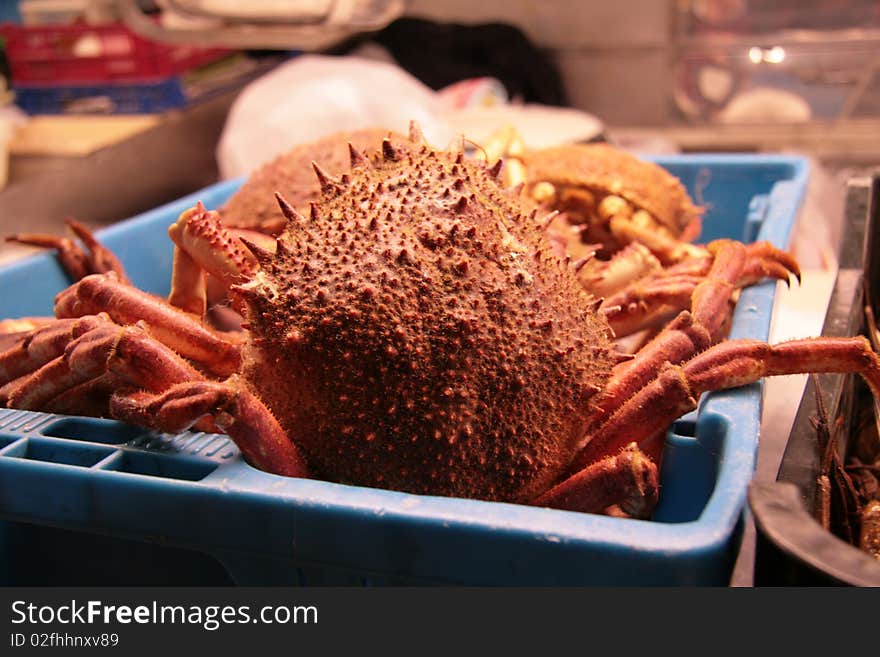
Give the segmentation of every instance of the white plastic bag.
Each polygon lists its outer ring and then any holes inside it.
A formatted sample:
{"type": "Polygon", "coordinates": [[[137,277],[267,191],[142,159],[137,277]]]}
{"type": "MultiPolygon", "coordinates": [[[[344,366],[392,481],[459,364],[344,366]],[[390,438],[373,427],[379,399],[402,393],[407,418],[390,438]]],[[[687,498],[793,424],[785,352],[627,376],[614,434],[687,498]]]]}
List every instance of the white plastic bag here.
{"type": "Polygon", "coordinates": [[[248,174],[260,165],[301,143],[309,142],[335,131],[375,127],[383,127],[406,134],[410,120],[418,121],[428,141],[443,147],[454,137],[443,118],[443,106],[435,92],[394,64],[353,57],[337,57],[317,55],[304,55],[292,59],[249,85],[233,104],[218,145],[217,158],[221,177],[230,178],[248,174]]]}

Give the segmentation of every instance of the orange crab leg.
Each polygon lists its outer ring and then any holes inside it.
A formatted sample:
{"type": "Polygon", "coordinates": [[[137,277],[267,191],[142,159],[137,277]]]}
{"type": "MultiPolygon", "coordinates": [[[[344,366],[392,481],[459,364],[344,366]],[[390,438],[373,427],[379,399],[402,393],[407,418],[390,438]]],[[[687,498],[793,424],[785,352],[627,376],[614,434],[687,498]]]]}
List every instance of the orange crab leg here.
{"type": "Polygon", "coordinates": [[[688,277],[690,279],[674,278],[664,278],[640,284],[605,299],[600,310],[608,322],[615,336],[620,337],[632,335],[643,329],[661,325],[679,312],[681,308],[686,307],[701,279],[697,279],[688,277]]]}
{"type": "Polygon", "coordinates": [[[1,385],[0,386],[0,408],[6,408],[8,404],[9,398],[18,387],[20,385],[31,375],[27,374],[17,378],[11,379],[7,382],[1,385]]]}
{"type": "Polygon", "coordinates": [[[51,249],[56,249],[58,260],[65,271],[72,280],[78,280],[92,272],[89,266],[87,256],[80,246],[70,239],[65,237],[44,234],[26,233],[19,233],[5,237],[7,242],[13,242],[25,245],[51,249]]]}
{"type": "Polygon", "coordinates": [[[86,226],[72,218],[67,218],[65,222],[71,231],[79,238],[89,251],[88,258],[91,273],[107,273],[114,272],[120,281],[128,283],[130,282],[121,263],[112,251],[103,246],[86,226]]]}
{"type": "MultiPolygon", "coordinates": [[[[797,261],[789,254],[775,247],[768,242],[758,242],[745,245],[748,257],[747,262],[738,282],[738,287],[742,287],[756,283],[766,278],[772,278],[787,282],[792,274],[800,284],[801,280],[801,273],[797,261]]],[[[709,247],[715,246],[718,242],[712,242],[709,247]]]]}
{"type": "Polygon", "coordinates": [[[655,325],[659,319],[667,319],[690,302],[697,322],[707,327],[718,324],[710,329],[714,336],[727,314],[726,305],[733,291],[769,277],[787,281],[792,274],[799,279],[800,272],[795,261],[787,254],[767,243],[758,243],[746,246],[730,240],[719,240],[709,245],[709,252],[715,254],[713,259],[703,258],[671,267],[638,281],[604,301],[603,312],[617,336],[628,335],[655,325]],[[723,288],[729,288],[729,292],[725,297],[723,288]]]}
{"type": "Polygon", "coordinates": [[[179,248],[174,248],[172,271],[171,288],[167,301],[171,305],[200,318],[205,316],[207,309],[207,278],[205,272],[187,252],[179,248]]]}
{"type": "Polygon", "coordinates": [[[55,313],[59,318],[76,317],[106,312],[116,323],[123,325],[144,322],[156,338],[183,356],[195,360],[216,374],[226,376],[237,370],[240,362],[238,346],[228,337],[207,327],[195,317],[172,306],[160,299],[129,285],[120,283],[113,274],[88,276],[56,296],[55,313]]]}
{"type": "Polygon", "coordinates": [[[725,241],[720,243],[711,268],[706,278],[695,287],[691,299],[691,310],[694,316],[695,322],[707,330],[713,342],[723,338],[720,332],[730,311],[729,301],[732,294],[737,288],[738,281],[745,267],[747,260],[747,250],[741,243],[733,241],[725,241]]]}
{"type": "MultiPolygon", "coordinates": [[[[762,241],[743,245],[746,253],[746,263],[738,281],[738,287],[769,277],[786,280],[792,275],[800,282],[800,271],[797,262],[791,255],[768,242],[762,241]]],[[[657,278],[683,276],[705,277],[710,271],[718,253],[731,243],[743,244],[742,243],[727,239],[720,239],[707,244],[704,253],[664,268],[652,275],[657,278]]]]}
{"type": "Polygon", "coordinates": [[[698,395],[706,391],[745,385],[767,376],[803,373],[856,373],[861,375],[870,388],[875,398],[880,398],[880,358],[872,349],[868,340],[862,337],[848,338],[822,337],[818,338],[794,340],[774,345],[748,340],[733,340],[722,343],[693,358],[684,365],[684,372],[692,389],[698,395]]]}
{"type": "Polygon", "coordinates": [[[109,400],[114,391],[124,384],[118,377],[109,372],[103,375],[67,389],[47,402],[40,410],[49,413],[98,417],[107,416],[109,409],[109,400]]]}
{"type": "Polygon", "coordinates": [[[606,297],[626,288],[630,284],[660,269],[660,263],[647,248],[637,243],[631,243],[615,253],[608,261],[592,261],[589,268],[579,278],[586,288],[597,297],[606,297]]]}
{"type": "Polygon", "coordinates": [[[639,226],[627,218],[614,216],[608,223],[611,234],[622,244],[637,242],[642,244],[665,265],[675,263],[699,254],[700,247],[663,234],[653,229],[639,226]]]}
{"type": "Polygon", "coordinates": [[[123,266],[113,253],[97,241],[92,232],[83,224],[71,218],[66,218],[65,222],[72,233],[81,241],[85,248],[68,238],[43,234],[21,233],[7,237],[7,241],[57,250],[60,264],[75,282],[90,274],[115,272],[120,281],[129,282],[123,266]]]}
{"type": "Polygon", "coordinates": [[[74,339],[74,334],[95,326],[103,318],[97,317],[84,317],[55,320],[45,326],[33,330],[21,336],[16,343],[0,353],[0,385],[4,385],[17,378],[32,372],[62,354],[67,344],[74,339]]]}
{"type": "Polygon", "coordinates": [[[260,269],[256,259],[237,236],[222,226],[219,213],[207,210],[200,202],[196,207],[186,210],[168,230],[169,236],[176,245],[169,302],[173,305],[203,316],[206,302],[205,272],[219,279],[226,291],[232,286],[250,279],[260,269]]]}
{"type": "Polygon", "coordinates": [[[4,351],[16,343],[26,335],[36,329],[46,326],[55,322],[56,318],[52,316],[33,316],[29,317],[24,317],[0,320],[0,352],[4,351]]]}
{"type": "Polygon", "coordinates": [[[92,410],[106,412],[103,400],[109,401],[109,415],[118,419],[165,431],[180,432],[212,416],[214,425],[229,434],[252,464],[269,471],[290,476],[307,476],[305,461],[270,412],[234,377],[225,382],[208,381],[186,361],[138,326],[122,327],[102,318],[87,318],[95,321],[79,320],[67,335],[73,338],[60,355],[48,361],[34,372],[13,380],[2,389],[9,407],[25,409],[64,409],[87,400],[92,410]],[[108,395],[113,386],[118,389],[108,395]]]}
{"type": "Polygon", "coordinates": [[[598,426],[617,410],[622,404],[655,377],[658,370],[667,362],[678,364],[710,346],[720,338],[719,334],[729,313],[728,301],[734,288],[733,282],[737,279],[745,262],[745,246],[737,242],[724,243],[718,253],[708,275],[694,290],[692,296],[692,311],[683,311],[650,342],[638,352],[635,359],[621,364],[615,368],[612,379],[597,402],[598,407],[591,426],[598,426]]]}
{"type": "MultiPolygon", "coordinates": [[[[709,245],[716,253],[709,274],[694,288],[691,298],[692,311],[683,311],[671,322],[631,360],[616,366],[612,378],[598,400],[586,433],[590,435],[599,430],[626,404],[647,408],[642,402],[633,402],[657,376],[657,372],[667,364],[678,365],[720,340],[730,314],[729,299],[748,261],[749,248],[738,242],[724,240],[709,245]]],[[[675,382],[674,375],[660,374],[667,377],[674,376],[664,386],[671,392],[668,401],[670,408],[689,408],[691,400],[675,382]]],[[[576,460],[578,469],[608,453],[601,447],[606,441],[601,440],[586,448],[576,460]]],[[[608,439],[618,449],[631,440],[641,441],[636,435],[629,438],[625,436],[608,439]]],[[[641,426],[649,427],[656,424],[650,412],[645,416],[634,419],[641,426]]],[[[681,409],[673,415],[670,422],[686,411],[681,409]]],[[[769,246],[768,254],[782,253],[769,246]]],[[[792,261],[792,269],[798,270],[792,261]]],[[[782,261],[788,256],[779,256],[782,261]]]]}
{"type": "Polygon", "coordinates": [[[16,385],[10,390],[4,390],[7,407],[28,410],[41,410],[53,398],[63,392],[88,380],[88,376],[71,370],[68,363],[63,356],[59,356],[41,367],[30,376],[22,377],[16,381],[16,385]]]}
{"type": "Polygon", "coordinates": [[[225,382],[203,381],[183,382],[158,395],[145,393],[115,394],[111,399],[111,412],[113,416],[124,421],[150,426],[163,431],[175,433],[188,429],[196,421],[206,415],[212,416],[218,427],[233,439],[247,460],[256,467],[275,474],[296,477],[309,477],[305,460],[268,409],[234,377],[225,382]]]}
{"type": "Polygon", "coordinates": [[[98,318],[83,318],[93,320],[78,322],[68,334],[73,340],[63,349],[61,354],[45,363],[29,376],[21,377],[8,395],[7,406],[31,410],[43,410],[60,395],[110,372],[119,376],[131,385],[158,391],[182,381],[203,378],[201,374],[171,350],[155,340],[141,328],[133,326],[121,327],[109,321],[98,318]]]}
{"type": "Polygon", "coordinates": [[[531,504],[581,512],[598,513],[617,503],[630,517],[647,518],[657,503],[659,492],[657,466],[638,449],[635,443],[631,443],[621,451],[592,464],[533,500],[531,504]]]}
{"type": "Polygon", "coordinates": [[[263,252],[274,253],[277,243],[274,237],[250,230],[224,228],[212,218],[213,228],[203,227],[197,238],[188,227],[181,228],[181,223],[187,224],[194,215],[183,213],[172,231],[182,230],[186,239],[180,238],[180,245],[175,244],[170,294],[167,300],[170,304],[200,317],[205,317],[208,308],[214,309],[232,296],[239,311],[243,310],[230,292],[229,286],[251,277],[256,270],[250,250],[245,245],[245,241],[263,252]],[[237,250],[244,248],[246,252],[241,261],[215,253],[217,243],[225,244],[237,250]],[[224,239],[218,241],[211,237],[213,230],[224,239]]]}
{"type": "Polygon", "coordinates": [[[684,413],[695,409],[699,398],[704,392],[737,387],[755,382],[767,376],[824,372],[857,373],[865,380],[875,397],[880,397],[880,359],[865,338],[833,338],[821,337],[784,342],[776,345],[750,340],[732,340],[715,345],[681,365],[667,364],[659,376],[625,402],[607,422],[587,436],[587,444],[572,465],[572,472],[633,441],[644,447],[663,435],[671,423],[684,413]]]}

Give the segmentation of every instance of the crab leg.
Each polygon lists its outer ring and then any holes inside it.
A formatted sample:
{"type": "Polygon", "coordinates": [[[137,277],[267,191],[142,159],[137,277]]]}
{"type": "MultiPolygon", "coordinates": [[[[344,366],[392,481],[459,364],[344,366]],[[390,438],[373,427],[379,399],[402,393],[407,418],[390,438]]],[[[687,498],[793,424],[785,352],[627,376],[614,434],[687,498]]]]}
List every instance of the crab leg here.
{"type": "Polygon", "coordinates": [[[24,317],[0,320],[0,353],[17,343],[23,337],[38,328],[46,326],[55,322],[57,320],[52,316],[32,316],[30,317],[24,317]]]}
{"type": "Polygon", "coordinates": [[[187,252],[175,246],[173,258],[171,288],[167,301],[171,305],[201,318],[205,316],[207,309],[207,280],[205,272],[187,252]]]}
{"type": "Polygon", "coordinates": [[[72,240],[68,238],[54,235],[30,233],[19,233],[5,237],[7,242],[13,242],[25,245],[57,250],[59,262],[72,281],[78,280],[92,273],[89,265],[87,256],[83,249],[72,240]]]}
{"type": "Polygon", "coordinates": [[[587,435],[585,447],[575,460],[571,470],[576,471],[605,454],[612,453],[630,442],[636,442],[643,448],[664,434],[670,424],[684,413],[695,409],[700,396],[705,392],[743,386],[769,376],[824,372],[857,373],[865,380],[875,397],[880,397],[880,359],[864,337],[846,338],[822,337],[789,341],[775,345],[750,340],[731,340],[715,345],[681,365],[666,364],[659,376],[629,398],[609,420],[587,435]]]}
{"type": "MultiPolygon", "coordinates": [[[[200,203],[195,207],[182,213],[178,221],[168,229],[175,246],[171,292],[168,299],[170,304],[203,318],[211,290],[206,290],[206,272],[220,279],[222,291],[228,290],[229,286],[253,275],[257,268],[255,258],[241,242],[241,238],[246,238],[263,248],[273,248],[276,240],[263,234],[245,230],[228,230],[221,226],[218,213],[209,211],[200,203]]],[[[21,233],[7,237],[8,241],[46,248],[56,249],[62,266],[74,282],[93,274],[115,273],[120,283],[130,283],[123,266],[113,253],[99,242],[87,227],[73,219],[66,219],[69,230],[78,238],[78,242],[70,238],[45,234],[21,233]]]]}
{"type": "Polygon", "coordinates": [[[125,384],[120,378],[109,372],[96,378],[74,386],[59,394],[47,402],[40,410],[49,413],[95,417],[108,416],[110,398],[114,391],[125,384]]]}
{"type": "Polygon", "coordinates": [[[700,280],[694,277],[682,278],[665,277],[639,283],[618,294],[605,298],[600,311],[604,315],[616,337],[628,336],[644,329],[662,325],[687,306],[700,280]]]}
{"type": "Polygon", "coordinates": [[[73,340],[75,336],[97,325],[100,321],[110,319],[105,316],[74,318],[55,320],[45,326],[33,330],[19,337],[16,343],[0,353],[0,385],[4,385],[24,375],[32,372],[62,354],[67,344],[73,340]]]}
{"type": "Polygon", "coordinates": [[[638,352],[635,359],[616,366],[611,380],[597,403],[598,408],[592,420],[592,427],[598,426],[610,416],[625,402],[656,376],[656,372],[667,362],[678,364],[705,349],[718,340],[729,312],[728,301],[745,262],[745,246],[737,242],[728,242],[721,245],[708,276],[692,291],[692,311],[683,311],[650,342],[638,352]]]}
{"type": "Polygon", "coordinates": [[[12,379],[4,384],[0,385],[0,408],[6,408],[10,397],[18,387],[27,379],[29,375],[24,375],[15,379],[12,379]]]}
{"type": "Polygon", "coordinates": [[[58,294],[55,301],[55,315],[60,318],[78,317],[106,312],[112,320],[122,325],[135,323],[141,321],[148,325],[152,334],[159,340],[183,356],[197,361],[216,374],[226,376],[237,370],[240,360],[238,346],[231,338],[209,328],[195,317],[172,306],[158,298],[117,280],[113,274],[103,275],[90,275],[58,294]]]}
{"type": "Polygon", "coordinates": [[[708,245],[709,250],[715,254],[714,258],[674,266],[638,281],[603,302],[603,312],[617,335],[628,335],[655,325],[659,319],[667,319],[689,304],[694,309],[704,309],[698,320],[703,325],[717,317],[724,317],[719,304],[729,299],[733,291],[771,277],[787,281],[792,274],[799,279],[800,272],[795,261],[787,254],[767,243],[760,243],[744,246],[733,241],[721,240],[708,245]],[[719,280],[731,291],[724,300],[720,295],[719,280]],[[718,298],[704,307],[700,300],[706,297],[718,298]]]}
{"type": "Polygon", "coordinates": [[[63,237],[43,234],[21,233],[7,237],[7,241],[46,248],[53,248],[57,250],[60,263],[71,278],[75,281],[79,280],[90,274],[115,272],[120,282],[129,282],[123,266],[111,251],[99,243],[90,230],[83,224],[68,217],[65,221],[70,231],[84,244],[85,249],[73,240],[63,237]]]}
{"type": "MultiPolygon", "coordinates": [[[[205,273],[209,274],[218,279],[226,290],[234,285],[250,279],[260,269],[256,259],[237,236],[224,228],[216,211],[207,211],[200,202],[197,206],[182,213],[176,222],[169,227],[169,236],[175,244],[175,252],[169,303],[200,316],[204,315],[206,300],[205,273]]],[[[273,246],[276,240],[271,239],[273,246]]]]}
{"type": "MultiPolygon", "coordinates": [[[[595,405],[595,410],[585,434],[589,436],[598,430],[625,405],[641,394],[666,364],[678,365],[705,350],[720,340],[730,315],[729,299],[748,262],[749,248],[738,242],[724,240],[709,245],[716,253],[709,274],[694,288],[691,298],[691,311],[683,311],[671,322],[630,361],[622,363],[615,368],[613,376],[595,405]]],[[[601,448],[602,441],[586,446],[584,451],[576,460],[579,468],[609,453],[601,448]]],[[[647,426],[654,424],[650,413],[640,420],[647,426]]],[[[765,250],[774,256],[778,250],[760,246],[752,252],[765,250]]],[[[671,380],[665,386],[671,390],[682,390],[671,380]]],[[[630,440],[622,439],[614,441],[618,449],[630,440]]],[[[679,403],[686,407],[690,402],[683,398],[679,403]]],[[[671,421],[681,415],[682,411],[672,417],[671,421]]],[[[661,373],[660,378],[673,376],[661,373]]],[[[797,267],[792,263],[797,276],[797,267]]]]}
{"type": "Polygon", "coordinates": [[[69,407],[85,400],[100,408],[105,398],[109,400],[109,413],[114,418],[169,432],[179,432],[211,416],[215,424],[233,439],[251,463],[268,471],[291,476],[307,476],[304,460],[266,407],[234,377],[225,382],[208,381],[186,361],[138,326],[121,327],[103,318],[91,318],[90,322],[79,320],[68,333],[73,338],[60,355],[51,359],[32,373],[13,380],[3,388],[9,407],[30,410],[69,407]],[[122,388],[108,395],[110,385],[122,388]]]}
{"type": "Polygon", "coordinates": [[[531,502],[535,505],[598,514],[616,503],[630,516],[641,518],[648,517],[658,501],[659,487],[657,466],[631,442],[619,452],[594,463],[547,491],[531,502]]]}
{"type": "Polygon", "coordinates": [[[640,226],[626,217],[612,216],[608,222],[608,226],[612,235],[622,244],[637,242],[642,244],[665,265],[676,263],[699,254],[700,247],[667,235],[653,228],[640,226]]]}
{"type": "Polygon", "coordinates": [[[256,467],[277,474],[295,477],[309,477],[305,460],[271,413],[235,376],[225,382],[205,381],[189,381],[174,386],[159,395],[144,392],[114,394],[110,401],[111,414],[121,420],[149,426],[174,434],[187,429],[206,414],[212,416],[218,427],[231,437],[248,461],[256,467]]]}
{"type": "Polygon", "coordinates": [[[592,260],[579,277],[584,287],[597,297],[607,297],[624,289],[629,285],[660,269],[661,264],[647,248],[637,243],[631,243],[616,253],[607,261],[592,260]]]}
{"type": "MultiPolygon", "coordinates": [[[[693,289],[691,296],[691,310],[682,312],[639,352],[634,360],[620,365],[616,370],[606,398],[619,400],[624,399],[646,384],[666,361],[677,365],[721,339],[730,316],[730,296],[739,286],[745,271],[750,267],[749,248],[738,242],[726,241],[712,243],[712,248],[717,251],[709,273],[693,289]]],[[[772,255],[787,262],[791,257],[770,246],[772,255]]],[[[800,278],[800,271],[792,260],[786,268],[800,278]]]]}
{"type": "Polygon", "coordinates": [[[205,315],[206,309],[231,297],[237,311],[243,310],[240,303],[230,291],[232,286],[250,279],[259,268],[256,258],[251,249],[257,249],[261,252],[274,253],[277,243],[273,236],[251,230],[222,227],[219,213],[205,210],[204,206],[200,204],[184,212],[169,229],[169,235],[175,244],[170,295],[168,299],[170,304],[201,317],[205,315]]]}
{"type": "MultiPolygon", "coordinates": [[[[102,417],[108,414],[110,396],[122,384],[113,374],[107,373],[105,375],[72,386],[44,403],[38,410],[48,413],[97,417],[102,417]]],[[[0,408],[15,407],[10,402],[10,398],[32,374],[27,374],[0,387],[0,408]]]]}
{"type": "MultiPolygon", "coordinates": [[[[800,283],[800,271],[796,260],[788,253],[779,249],[769,242],[763,241],[743,245],[746,253],[746,260],[737,283],[738,288],[761,281],[765,278],[775,278],[787,282],[793,274],[800,283]]],[[[705,253],[698,257],[691,258],[667,267],[653,274],[654,278],[677,277],[690,277],[703,278],[710,272],[717,254],[735,240],[721,239],[709,243],[705,248],[705,253]]]]}
{"type": "Polygon", "coordinates": [[[61,354],[48,361],[18,383],[8,395],[7,406],[29,410],[43,410],[58,396],[110,372],[120,377],[131,385],[159,392],[181,381],[204,378],[201,374],[174,352],[151,337],[144,329],[135,326],[121,327],[108,320],[99,318],[84,318],[92,321],[77,322],[68,334],[73,340],[64,347],[61,354]]]}

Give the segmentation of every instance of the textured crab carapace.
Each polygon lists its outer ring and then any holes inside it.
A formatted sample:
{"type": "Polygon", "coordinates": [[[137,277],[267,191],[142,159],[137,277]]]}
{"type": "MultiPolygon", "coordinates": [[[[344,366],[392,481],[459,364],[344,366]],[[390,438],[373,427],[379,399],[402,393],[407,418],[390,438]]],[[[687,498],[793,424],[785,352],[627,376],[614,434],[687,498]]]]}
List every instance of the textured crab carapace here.
{"type": "Polygon", "coordinates": [[[574,224],[589,224],[589,230],[606,239],[609,249],[620,248],[631,241],[619,227],[613,225],[614,219],[631,224],[635,228],[669,238],[687,242],[697,237],[700,231],[702,209],[694,204],[682,183],[663,168],[608,144],[597,143],[560,146],[526,152],[523,156],[528,178],[528,186],[537,199],[565,212],[574,224]]]}
{"type": "Polygon", "coordinates": [[[683,184],[663,167],[638,157],[620,148],[605,143],[567,144],[531,150],[512,126],[505,126],[494,134],[485,146],[484,153],[489,161],[501,156],[510,159],[504,171],[507,184],[524,184],[526,196],[544,207],[563,212],[563,223],[575,229],[572,236],[569,230],[560,231],[571,252],[578,242],[590,244],[603,259],[607,259],[629,244],[637,242],[648,248],[665,266],[700,253],[689,244],[700,234],[703,208],[694,203],[683,184]]]}
{"type": "Polygon", "coordinates": [[[298,145],[286,152],[279,155],[250,174],[242,185],[229,199],[220,211],[225,227],[255,230],[275,234],[283,228],[285,219],[274,199],[275,192],[281,192],[292,206],[303,211],[310,203],[319,199],[321,190],[311,167],[313,161],[324,169],[338,173],[348,170],[350,157],[348,143],[352,144],[360,151],[372,153],[379,148],[384,138],[391,137],[399,144],[407,142],[405,137],[380,128],[366,128],[352,131],[334,133],[310,142],[298,145]]]}
{"type": "Polygon", "coordinates": [[[481,166],[444,152],[405,153],[386,143],[385,159],[353,169],[347,184],[326,182],[322,201],[311,218],[292,221],[278,240],[275,255],[262,258],[260,272],[237,292],[246,298],[251,340],[245,352],[245,378],[261,382],[261,396],[306,453],[311,468],[334,479],[417,491],[498,499],[527,500],[548,487],[566,468],[583,432],[590,400],[604,385],[616,360],[605,323],[565,262],[547,249],[539,227],[481,166]]]}
{"type": "MultiPolygon", "coordinates": [[[[704,208],[695,205],[682,182],[663,167],[606,143],[568,144],[529,150],[517,132],[509,126],[498,130],[481,153],[487,160],[503,155],[508,157],[503,173],[506,183],[522,185],[525,200],[555,213],[548,225],[547,237],[561,256],[586,263],[577,272],[582,285],[595,296],[604,299],[602,309],[617,336],[625,336],[645,329],[656,330],[675,316],[687,303],[697,284],[709,274],[718,246],[690,243],[699,235],[704,208]]],[[[746,246],[748,260],[735,287],[741,288],[769,276],[788,282],[791,273],[799,277],[798,265],[790,256],[764,241],[746,246]]]]}

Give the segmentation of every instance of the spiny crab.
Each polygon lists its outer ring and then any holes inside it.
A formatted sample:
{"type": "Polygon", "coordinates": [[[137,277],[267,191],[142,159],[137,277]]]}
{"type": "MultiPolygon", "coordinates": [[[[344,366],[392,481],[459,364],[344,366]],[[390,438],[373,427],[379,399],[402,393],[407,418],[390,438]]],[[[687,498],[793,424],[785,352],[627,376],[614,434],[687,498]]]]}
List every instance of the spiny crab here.
{"type": "Polygon", "coordinates": [[[297,146],[279,155],[252,173],[242,185],[229,199],[219,211],[225,227],[254,230],[274,235],[283,230],[286,220],[274,198],[274,191],[283,190],[286,200],[294,207],[301,211],[307,209],[310,203],[319,200],[321,189],[311,169],[311,163],[316,162],[325,170],[340,172],[351,164],[347,144],[351,143],[358,151],[370,153],[376,150],[387,136],[398,142],[405,142],[407,137],[379,128],[367,128],[348,132],[334,133],[297,146]]]}
{"type": "Polygon", "coordinates": [[[410,145],[384,139],[380,157],[368,158],[351,146],[351,172],[337,180],[315,165],[322,192],[306,217],[278,196],[287,223],[270,250],[233,238],[222,226],[217,213],[198,206],[183,213],[168,232],[183,256],[175,259],[173,288],[199,298],[204,270],[222,280],[246,320],[244,336],[213,331],[194,315],[133,287],[112,272],[87,275],[56,297],[55,321],[19,336],[0,356],[0,404],[23,409],[101,414],[173,433],[195,426],[227,432],[253,466],[275,473],[420,493],[516,502],[592,512],[615,509],[636,517],[648,517],[659,496],[656,461],[664,431],[706,391],[738,386],[769,375],[814,371],[853,371],[863,375],[875,395],[880,395],[880,361],[864,339],[815,338],[774,345],[749,340],[721,341],[730,299],[751,258],[747,246],[731,241],[714,243],[710,270],[692,292],[689,305],[634,357],[617,352],[599,300],[579,285],[575,264],[557,256],[544,237],[548,222],[524,206],[518,192],[499,183],[500,163],[490,166],[428,146],[414,126],[410,145]]]}
{"type": "Polygon", "coordinates": [[[644,244],[665,266],[700,253],[699,248],[689,244],[700,235],[703,208],[694,204],[682,183],[665,169],[606,143],[568,144],[539,149],[529,149],[512,126],[506,126],[492,136],[484,149],[485,157],[491,161],[502,156],[509,160],[504,179],[508,185],[523,184],[527,195],[539,204],[563,212],[578,241],[597,245],[600,257],[609,257],[627,245],[636,242],[644,244]]]}
{"type": "Polygon", "coordinates": [[[564,211],[573,225],[582,227],[581,234],[589,241],[600,242],[610,254],[632,242],[638,241],[646,245],[667,265],[693,253],[687,244],[699,235],[703,208],[694,205],[682,183],[664,169],[606,143],[565,145],[525,152],[522,158],[526,168],[529,191],[537,201],[564,211]]]}
{"type": "MultiPolygon", "coordinates": [[[[488,163],[504,157],[504,183],[522,188],[523,201],[548,212],[546,236],[558,254],[576,261],[578,280],[592,295],[604,299],[600,309],[618,337],[645,331],[648,337],[686,308],[697,285],[709,274],[718,244],[700,245],[690,243],[699,236],[704,208],[695,204],[680,180],[660,166],[605,143],[569,144],[530,150],[513,126],[505,126],[492,135],[479,152],[488,163]]],[[[735,285],[738,289],[770,277],[788,282],[790,274],[801,277],[795,260],[764,241],[747,245],[747,260],[735,285]]]]}
{"type": "MultiPolygon", "coordinates": [[[[226,230],[236,237],[246,239],[264,248],[272,248],[274,244],[272,237],[282,230],[286,221],[273,197],[275,190],[283,190],[289,203],[301,211],[319,198],[321,188],[311,169],[311,163],[316,162],[326,169],[339,171],[349,165],[348,142],[360,149],[374,151],[387,136],[404,143],[409,138],[381,128],[365,128],[330,135],[298,145],[274,158],[254,171],[218,211],[226,230]]],[[[22,233],[6,236],[7,241],[57,250],[60,262],[73,280],[78,280],[90,273],[117,272],[121,279],[127,280],[123,268],[114,255],[100,244],[85,225],[69,217],[66,221],[71,237],[46,234],[22,233]]],[[[225,301],[225,289],[212,276],[207,281],[209,307],[216,308],[225,301]]],[[[198,313],[202,311],[196,306],[184,309],[198,313]]],[[[183,299],[193,301],[192,295],[186,294],[183,299]]],[[[180,305],[173,297],[171,302],[180,305]]]]}

